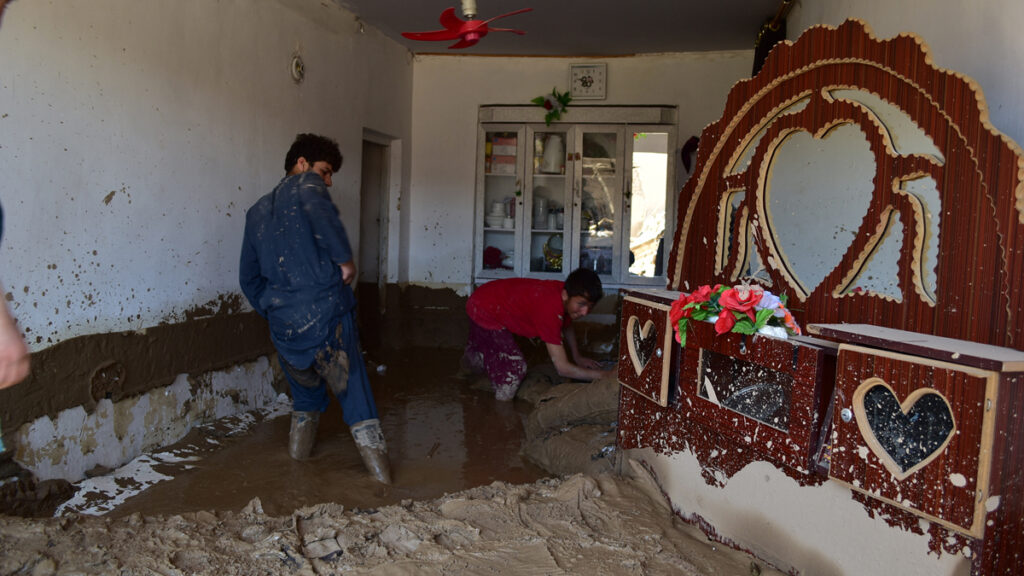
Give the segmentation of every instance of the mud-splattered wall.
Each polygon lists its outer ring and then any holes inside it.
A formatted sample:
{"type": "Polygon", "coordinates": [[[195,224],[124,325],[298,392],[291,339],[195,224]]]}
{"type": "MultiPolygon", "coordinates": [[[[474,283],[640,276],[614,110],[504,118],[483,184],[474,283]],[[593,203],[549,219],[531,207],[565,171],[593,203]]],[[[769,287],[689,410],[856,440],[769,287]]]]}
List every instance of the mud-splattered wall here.
{"type": "Polygon", "coordinates": [[[357,206],[342,213],[351,237],[358,242],[359,160],[363,127],[408,139],[412,67],[405,50],[368,27],[361,30],[351,14],[330,3],[289,0],[270,2],[185,0],[171,3],[148,0],[10,2],[0,28],[0,189],[6,219],[0,265],[5,296],[35,351],[79,335],[136,329],[185,319],[185,311],[237,291],[237,261],[245,209],[283,175],[283,156],[296,132],[316,130],[337,137],[347,159],[331,191],[342,206],[357,206]],[[297,85],[288,71],[293,52],[303,55],[306,79],[297,85]]]}
{"type": "MultiPolygon", "coordinates": [[[[284,175],[283,157],[296,132],[317,131],[337,138],[346,159],[331,191],[358,252],[360,157],[364,128],[407,142],[411,127],[412,62],[408,52],[334,3],[311,0],[248,1],[64,0],[9,2],[0,27],[0,194],[5,216],[0,258],[0,293],[16,317],[33,353],[33,373],[22,385],[0,392],[0,420],[9,441],[18,426],[80,405],[91,411],[101,398],[116,402],[171,383],[180,374],[200,375],[240,366],[272,351],[264,323],[239,295],[237,267],[245,210],[284,175]],[[301,84],[289,74],[293,54],[303,57],[306,74],[301,84]]],[[[400,168],[404,189],[409,160],[400,168]]]]}

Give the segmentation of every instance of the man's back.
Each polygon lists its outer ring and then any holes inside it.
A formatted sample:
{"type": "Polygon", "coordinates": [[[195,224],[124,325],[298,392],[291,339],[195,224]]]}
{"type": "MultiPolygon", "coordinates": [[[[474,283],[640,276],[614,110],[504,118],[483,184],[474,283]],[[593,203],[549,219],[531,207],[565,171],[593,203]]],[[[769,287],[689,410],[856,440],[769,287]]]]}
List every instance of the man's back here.
{"type": "Polygon", "coordinates": [[[308,172],[286,177],[273,191],[259,199],[247,212],[240,268],[240,285],[253,307],[268,319],[275,343],[286,356],[314,347],[323,342],[342,313],[354,306],[354,297],[350,288],[342,283],[340,264],[352,259],[350,246],[336,208],[328,195],[322,179],[316,174],[308,172]]]}

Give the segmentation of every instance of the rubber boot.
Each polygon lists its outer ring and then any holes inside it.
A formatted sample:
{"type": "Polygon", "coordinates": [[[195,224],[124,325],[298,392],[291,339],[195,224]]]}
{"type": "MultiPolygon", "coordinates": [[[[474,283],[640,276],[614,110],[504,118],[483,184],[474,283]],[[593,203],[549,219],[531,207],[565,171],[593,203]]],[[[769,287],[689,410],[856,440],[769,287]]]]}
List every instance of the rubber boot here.
{"type": "Polygon", "coordinates": [[[289,436],[289,455],[296,460],[304,460],[309,457],[315,442],[320,412],[309,412],[293,411],[289,436]]]}
{"type": "Polygon", "coordinates": [[[364,463],[367,469],[380,483],[388,485],[392,483],[386,443],[380,427],[379,419],[369,419],[357,423],[351,426],[351,432],[364,463]]]}

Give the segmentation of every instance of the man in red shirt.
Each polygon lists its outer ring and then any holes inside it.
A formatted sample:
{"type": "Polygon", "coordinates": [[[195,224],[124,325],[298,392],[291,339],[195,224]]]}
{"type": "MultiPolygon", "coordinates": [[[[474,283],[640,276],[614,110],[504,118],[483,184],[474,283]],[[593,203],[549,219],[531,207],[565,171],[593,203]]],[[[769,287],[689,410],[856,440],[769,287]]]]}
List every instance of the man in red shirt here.
{"type": "Polygon", "coordinates": [[[571,322],[586,316],[604,295],[599,276],[592,270],[581,268],[571,273],[565,281],[516,278],[492,281],[482,285],[469,298],[466,309],[470,320],[469,336],[463,360],[464,367],[476,372],[487,372],[498,400],[507,401],[513,399],[527,370],[526,361],[513,336],[540,338],[545,344],[558,374],[563,377],[580,380],[595,380],[611,373],[602,369],[597,362],[580,355],[571,322]],[[567,348],[575,363],[570,359],[567,348]]]}

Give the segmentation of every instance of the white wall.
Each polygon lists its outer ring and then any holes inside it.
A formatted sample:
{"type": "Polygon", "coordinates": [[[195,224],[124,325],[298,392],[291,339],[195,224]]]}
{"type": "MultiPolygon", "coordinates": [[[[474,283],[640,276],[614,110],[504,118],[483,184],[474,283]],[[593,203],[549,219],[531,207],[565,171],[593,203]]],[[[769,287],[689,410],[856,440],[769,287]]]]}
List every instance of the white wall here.
{"type": "MultiPolygon", "coordinates": [[[[550,92],[554,86],[561,91],[569,89],[568,65],[576,60],[560,58],[507,58],[440,55],[416,57],[413,97],[413,155],[410,193],[409,279],[414,282],[464,289],[471,281],[477,116],[479,106],[495,104],[527,105],[532,98],[550,92]]],[[[707,52],[601,59],[608,63],[608,98],[603,101],[588,101],[580,103],[608,105],[675,105],[679,107],[679,145],[721,115],[729,88],[737,81],[750,75],[753,51],[707,52]]],[[[572,105],[563,120],[572,122],[572,105]]]]}
{"type": "Polygon", "coordinates": [[[367,26],[362,33],[353,16],[334,4],[310,0],[61,0],[57,2],[25,0],[9,3],[0,30],[0,196],[5,212],[5,231],[0,253],[0,281],[34,351],[76,335],[136,329],[180,318],[183,311],[227,293],[238,293],[237,263],[246,208],[283,176],[283,157],[296,132],[311,130],[336,137],[346,158],[332,190],[353,243],[357,243],[361,143],[364,127],[409,142],[411,125],[412,62],[408,51],[367,26]],[[288,63],[296,50],[305,58],[306,80],[297,86],[290,77],[288,63]]]}
{"type": "Polygon", "coordinates": [[[857,18],[866,22],[876,37],[886,39],[905,32],[915,33],[929,47],[934,65],[971,77],[980,84],[988,104],[992,125],[1020,144],[1024,144],[1024,113],[1019,105],[1024,91],[1024,34],[1020,28],[1024,23],[1024,2],[1013,0],[833,0],[825,2],[800,1],[789,16],[787,27],[790,39],[795,39],[807,28],[816,24],[838,25],[848,18],[857,18]]]}

